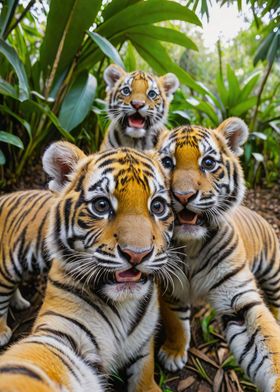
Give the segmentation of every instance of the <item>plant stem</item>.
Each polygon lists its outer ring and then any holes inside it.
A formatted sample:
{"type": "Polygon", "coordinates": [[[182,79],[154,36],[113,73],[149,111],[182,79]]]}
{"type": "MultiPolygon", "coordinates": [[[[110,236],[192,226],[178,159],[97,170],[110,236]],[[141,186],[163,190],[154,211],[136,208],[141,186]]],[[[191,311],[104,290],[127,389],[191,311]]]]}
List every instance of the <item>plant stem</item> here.
{"type": "Polygon", "coordinates": [[[257,95],[257,100],[254,112],[249,127],[251,131],[254,131],[255,129],[256,123],[259,107],[261,103],[261,98],[265,85],[267,81],[273,65],[273,62],[269,62],[265,72],[262,79],[257,95]]]}
{"type": "Polygon", "coordinates": [[[37,0],[31,0],[26,7],[20,16],[9,29],[5,32],[4,37],[5,40],[7,37],[11,32],[20,22],[25,16],[28,12],[35,2],[37,0]]]}

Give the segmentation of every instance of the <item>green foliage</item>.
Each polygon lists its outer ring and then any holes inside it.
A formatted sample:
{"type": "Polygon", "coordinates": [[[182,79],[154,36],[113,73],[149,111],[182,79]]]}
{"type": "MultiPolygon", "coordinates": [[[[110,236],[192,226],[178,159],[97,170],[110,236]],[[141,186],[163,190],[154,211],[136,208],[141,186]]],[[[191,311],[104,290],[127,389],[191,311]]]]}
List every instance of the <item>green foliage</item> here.
{"type": "Polygon", "coordinates": [[[0,140],[1,148],[0,164],[8,168],[19,176],[31,157],[39,153],[46,143],[60,136],[68,140],[85,145],[91,148],[98,148],[104,131],[104,105],[94,99],[96,95],[104,97],[103,70],[110,60],[131,70],[136,67],[136,52],[142,54],[143,58],[157,72],[162,73],[174,71],[183,82],[202,91],[198,84],[172,60],[161,43],[163,41],[170,42],[190,49],[197,50],[193,41],[175,29],[158,26],[153,23],[171,20],[179,20],[200,26],[200,21],[193,12],[176,1],[162,0],[140,0],[124,1],[114,0],[108,4],[106,0],[71,0],[64,2],[59,0],[43,1],[39,13],[33,6],[36,2],[31,0],[25,9],[18,1],[11,0],[0,9],[0,59],[1,63],[0,78],[0,99],[2,116],[0,120],[0,128],[10,135],[9,145],[2,147],[3,139],[0,140]],[[123,59],[119,53],[119,50],[124,44],[128,49],[123,59]],[[15,140],[21,140],[20,150],[12,149],[15,140]]]}

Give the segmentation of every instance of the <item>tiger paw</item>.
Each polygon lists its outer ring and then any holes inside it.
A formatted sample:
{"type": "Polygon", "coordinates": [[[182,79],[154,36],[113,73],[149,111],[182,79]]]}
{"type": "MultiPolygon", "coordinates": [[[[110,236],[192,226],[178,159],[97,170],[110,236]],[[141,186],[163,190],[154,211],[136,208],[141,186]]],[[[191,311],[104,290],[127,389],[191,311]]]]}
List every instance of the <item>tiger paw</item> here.
{"type": "Polygon", "coordinates": [[[0,327],[0,347],[2,347],[6,345],[10,340],[12,335],[12,331],[7,325],[3,325],[3,323],[0,327]]]}
{"type": "Polygon", "coordinates": [[[163,345],[160,350],[158,356],[159,360],[166,370],[170,371],[171,372],[175,372],[180,370],[184,367],[187,362],[188,358],[188,353],[187,349],[178,351],[178,350],[171,349],[163,345]]]}

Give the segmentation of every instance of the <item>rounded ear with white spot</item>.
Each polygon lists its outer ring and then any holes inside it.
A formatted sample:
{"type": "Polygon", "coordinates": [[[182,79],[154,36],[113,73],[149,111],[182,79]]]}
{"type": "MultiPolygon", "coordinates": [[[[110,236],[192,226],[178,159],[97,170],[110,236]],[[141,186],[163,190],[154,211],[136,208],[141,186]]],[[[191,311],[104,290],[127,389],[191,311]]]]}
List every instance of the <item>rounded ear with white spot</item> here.
{"type": "Polygon", "coordinates": [[[159,79],[164,89],[166,95],[169,101],[171,101],[173,97],[173,93],[178,89],[179,85],[179,81],[175,74],[171,73],[167,73],[166,75],[160,77],[159,79]]]}
{"type": "Polygon", "coordinates": [[[53,191],[58,192],[62,190],[69,181],[69,175],[73,172],[76,167],[78,162],[86,156],[79,148],[72,144],[68,142],[56,142],[51,145],[45,152],[42,159],[43,163],[43,168],[46,173],[51,177],[49,184],[49,189],[53,191]]]}
{"type": "Polygon", "coordinates": [[[249,133],[248,132],[248,128],[244,121],[239,118],[235,117],[231,117],[222,122],[218,127],[217,131],[222,133],[226,140],[228,145],[237,157],[238,156],[242,155],[243,151],[242,145],[247,141],[249,133]]]}
{"type": "Polygon", "coordinates": [[[111,64],[105,69],[104,74],[104,79],[107,85],[107,89],[112,89],[116,83],[121,77],[125,75],[125,71],[119,66],[115,64],[111,64]]]}

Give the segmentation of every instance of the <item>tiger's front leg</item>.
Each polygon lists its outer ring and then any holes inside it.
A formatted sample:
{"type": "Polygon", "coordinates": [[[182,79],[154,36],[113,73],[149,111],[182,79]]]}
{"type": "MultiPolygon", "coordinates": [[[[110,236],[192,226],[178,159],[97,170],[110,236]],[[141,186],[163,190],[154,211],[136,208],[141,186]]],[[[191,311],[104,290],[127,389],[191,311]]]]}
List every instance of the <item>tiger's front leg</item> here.
{"type": "Polygon", "coordinates": [[[153,337],[148,343],[143,346],[141,352],[135,357],[133,362],[127,370],[128,382],[128,392],[161,392],[161,388],[157,385],[154,379],[154,342],[153,337]]]}
{"type": "Polygon", "coordinates": [[[231,350],[236,358],[238,362],[248,376],[257,386],[261,391],[268,392],[280,392],[280,328],[273,316],[265,304],[257,288],[253,275],[247,270],[235,275],[233,279],[227,279],[223,278],[223,283],[217,282],[214,289],[210,295],[210,303],[217,309],[219,314],[221,315],[227,340],[231,350]]]}
{"type": "Polygon", "coordinates": [[[189,304],[176,303],[176,304],[168,302],[167,298],[161,297],[160,300],[160,305],[163,327],[164,325],[165,341],[158,354],[160,362],[169,371],[174,372],[183,368],[187,362],[188,358],[188,353],[191,337],[190,323],[191,309],[189,304]]]}

